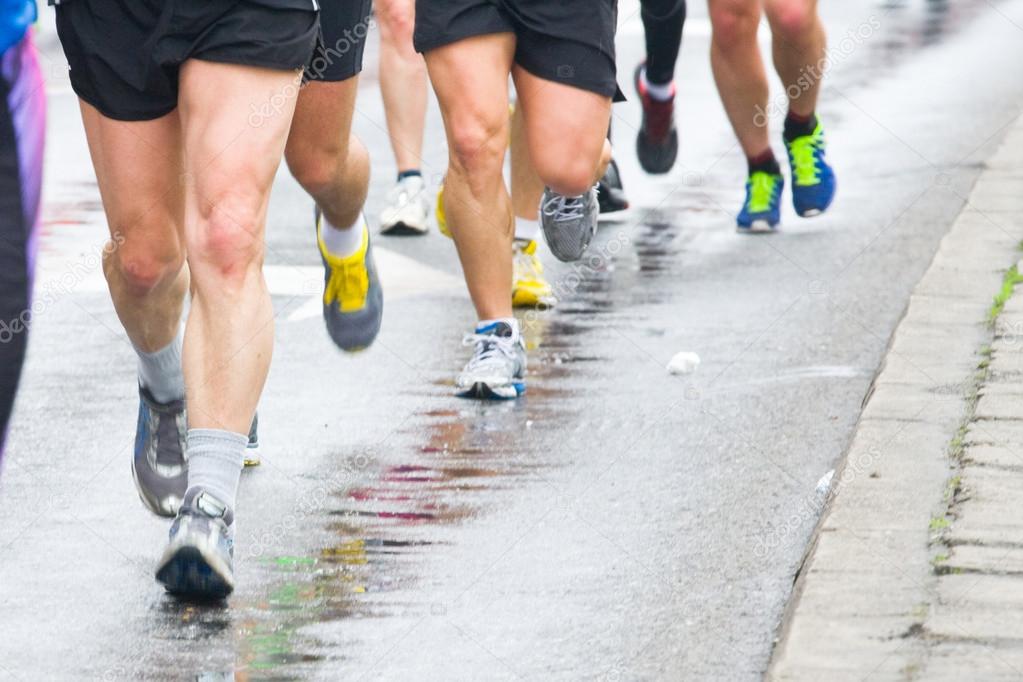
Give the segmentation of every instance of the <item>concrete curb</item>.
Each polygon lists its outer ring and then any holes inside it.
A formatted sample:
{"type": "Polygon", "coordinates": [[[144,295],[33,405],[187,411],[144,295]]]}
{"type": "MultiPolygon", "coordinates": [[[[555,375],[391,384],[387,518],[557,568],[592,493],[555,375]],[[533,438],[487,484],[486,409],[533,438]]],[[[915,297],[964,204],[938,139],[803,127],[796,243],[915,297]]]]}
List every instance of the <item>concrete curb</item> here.
{"type": "MultiPolygon", "coordinates": [[[[1001,289],[1005,271],[1019,259],[1023,227],[1023,120],[1019,119],[990,161],[911,298],[905,316],[895,331],[882,368],[864,402],[864,408],[846,458],[833,481],[831,495],[799,574],[767,676],[770,680],[830,680],[996,679],[997,675],[1021,677],[1008,655],[991,657],[990,649],[1006,648],[992,630],[1007,620],[1019,621],[1014,632],[1023,638],[1023,616],[1006,614],[995,596],[1011,589],[1004,583],[1005,563],[1015,560],[1014,595],[1001,598],[1023,604],[1023,507],[1019,503],[1023,487],[1023,443],[1023,419],[976,427],[976,419],[1023,416],[1023,387],[1010,384],[1023,374],[1023,360],[1016,359],[1017,370],[1008,369],[996,392],[981,388],[991,356],[1023,356],[1023,304],[1010,303],[997,340],[988,319],[993,297],[1001,289]],[[985,504],[968,513],[967,491],[974,480],[993,491],[985,504]],[[962,577],[977,568],[1002,571],[974,590],[962,577]],[[1011,507],[1011,538],[998,526],[999,505],[1011,507]],[[1013,482],[999,486],[996,466],[1016,467],[1013,482]],[[977,597],[977,603],[962,600],[965,593],[977,597]]],[[[1023,671],[1023,639],[1010,652],[1023,671]]]]}

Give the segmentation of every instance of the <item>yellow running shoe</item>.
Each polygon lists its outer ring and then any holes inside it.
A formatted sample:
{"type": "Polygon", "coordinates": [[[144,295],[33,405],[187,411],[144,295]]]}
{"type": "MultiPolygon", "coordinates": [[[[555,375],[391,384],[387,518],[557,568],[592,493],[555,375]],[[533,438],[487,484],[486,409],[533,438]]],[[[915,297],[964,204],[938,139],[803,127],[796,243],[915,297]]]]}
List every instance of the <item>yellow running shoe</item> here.
{"type": "Polygon", "coordinates": [[[550,285],[543,276],[543,266],[536,254],[537,242],[533,240],[526,241],[516,239],[514,245],[512,302],[514,307],[553,307],[557,301],[550,285]]]}
{"type": "Polygon", "coordinates": [[[444,186],[442,181],[439,187],[436,201],[435,216],[440,233],[449,238],[453,238],[447,224],[443,198],[444,186]]]}
{"type": "Polygon", "coordinates": [[[382,289],[375,265],[369,231],[363,217],[362,242],[360,249],[350,256],[342,258],[336,257],[328,252],[320,234],[321,224],[321,215],[317,209],[316,220],[317,240],[325,271],[323,302],[323,313],[327,331],[336,345],[343,350],[353,352],[369,347],[379,332],[382,317],[383,301],[382,289]]]}

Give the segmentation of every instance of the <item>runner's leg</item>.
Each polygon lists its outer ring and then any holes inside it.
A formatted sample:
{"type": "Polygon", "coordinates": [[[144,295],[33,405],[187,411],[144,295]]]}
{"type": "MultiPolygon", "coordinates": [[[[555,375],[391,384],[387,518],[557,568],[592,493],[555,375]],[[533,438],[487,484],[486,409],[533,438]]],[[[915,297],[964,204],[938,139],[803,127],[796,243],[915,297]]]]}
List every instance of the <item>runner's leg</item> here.
{"type": "Polygon", "coordinates": [[[358,76],[339,82],[308,82],[300,93],[285,153],[288,166],[296,179],[313,198],[329,223],[335,226],[352,226],[359,220],[368,190],[370,169],[368,152],[351,130],[358,84],[358,76]]]}
{"type": "Polygon", "coordinates": [[[764,9],[772,30],[772,52],[775,67],[786,90],[789,101],[789,110],[797,115],[808,118],[814,114],[821,85],[826,57],[826,39],[824,29],[817,12],[817,0],[765,0],[764,9]]]}
{"type": "Polygon", "coordinates": [[[184,365],[189,401],[189,429],[213,429],[247,435],[268,370],[273,344],[273,310],[262,272],[265,222],[271,184],[283,153],[298,90],[299,73],[191,59],[181,67],[179,107],[183,133],[186,178],[185,197],[185,232],[193,295],[185,336],[184,365]],[[249,112],[262,110],[269,97],[284,94],[273,101],[280,106],[253,125],[249,112]]]}
{"type": "Polygon", "coordinates": [[[507,83],[515,48],[515,36],[510,33],[496,33],[461,40],[426,52],[426,60],[442,112],[449,145],[449,165],[445,182],[444,200],[449,228],[454,236],[470,294],[480,320],[511,317],[511,268],[512,214],[509,195],[501,172],[509,135],[507,83]]]}
{"type": "Polygon", "coordinates": [[[375,7],[380,33],[380,86],[391,144],[399,173],[421,169],[427,98],[427,70],[423,57],[414,50],[412,41],[415,9],[414,0],[375,0],[375,7]]]}
{"type": "Polygon", "coordinates": [[[390,140],[398,171],[397,182],[388,193],[385,205],[380,214],[380,227],[383,234],[399,234],[421,235],[427,233],[431,199],[421,172],[427,97],[427,72],[424,58],[413,48],[413,32],[415,20],[415,0],[376,0],[376,10],[380,32],[380,86],[390,140]]]}
{"type": "Polygon", "coordinates": [[[757,40],[757,31],[761,13],[759,0],[709,0],[709,8],[713,31],[711,46],[711,62],[720,97],[741,147],[747,158],[756,158],[770,150],[768,131],[768,83],[757,40]]]}
{"type": "Polygon", "coordinates": [[[115,309],[133,345],[142,352],[153,352],[168,346],[178,333],[185,294],[188,288],[188,271],[183,266],[185,256],[182,232],[183,208],[181,141],[179,119],[176,111],[154,120],[125,122],[106,117],[90,104],[81,101],[80,106],[89,147],[112,239],[104,250],[104,270],[115,309]]]}
{"type": "Polygon", "coordinates": [[[578,196],[590,190],[603,173],[610,159],[610,146],[606,138],[610,117],[611,98],[573,86],[541,79],[517,65],[513,71],[519,105],[523,110],[527,141],[531,159],[541,181],[557,193],[566,196],[578,196]]]}

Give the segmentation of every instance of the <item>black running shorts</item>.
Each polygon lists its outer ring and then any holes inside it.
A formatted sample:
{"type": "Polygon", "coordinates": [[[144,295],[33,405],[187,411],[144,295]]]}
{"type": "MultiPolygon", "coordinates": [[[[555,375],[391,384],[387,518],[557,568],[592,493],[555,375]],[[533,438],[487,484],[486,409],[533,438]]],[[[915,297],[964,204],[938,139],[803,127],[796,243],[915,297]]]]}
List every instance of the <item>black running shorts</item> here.
{"type": "Polygon", "coordinates": [[[619,96],[616,78],[615,49],[614,41],[617,19],[617,0],[416,0],[416,16],[414,38],[416,50],[423,53],[467,38],[494,33],[515,33],[517,40],[515,62],[537,77],[569,85],[610,97],[619,96]]]}
{"type": "Polygon", "coordinates": [[[320,0],[320,19],[322,42],[316,49],[305,73],[306,80],[332,82],[344,81],[360,73],[362,69],[365,44],[370,30],[373,26],[372,9],[372,0],[320,0]]]}
{"type": "Polygon", "coordinates": [[[71,85],[78,96],[109,118],[128,121],[156,119],[177,108],[179,69],[190,58],[284,70],[299,70],[308,63],[319,36],[318,14],[310,1],[308,9],[290,9],[247,0],[71,0],[57,4],[57,30],[69,65],[71,85]]]}

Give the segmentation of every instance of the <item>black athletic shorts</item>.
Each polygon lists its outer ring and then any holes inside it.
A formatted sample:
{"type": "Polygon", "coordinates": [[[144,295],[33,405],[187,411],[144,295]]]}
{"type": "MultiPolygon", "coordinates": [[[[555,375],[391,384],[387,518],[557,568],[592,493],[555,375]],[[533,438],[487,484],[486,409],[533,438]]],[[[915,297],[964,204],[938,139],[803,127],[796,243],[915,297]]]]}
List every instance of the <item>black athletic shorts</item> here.
{"type": "Polygon", "coordinates": [[[294,9],[245,0],[66,0],[57,5],[57,29],[70,69],[70,81],[76,94],[109,118],[128,121],[156,119],[177,108],[179,67],[190,58],[285,70],[301,70],[309,61],[319,36],[318,13],[310,0],[307,9],[294,9]]]}
{"type": "Polygon", "coordinates": [[[322,43],[317,46],[306,69],[305,79],[311,81],[339,82],[353,77],[362,71],[364,50],[369,31],[373,25],[372,10],[372,0],[320,0],[320,19],[322,43]]]}
{"type": "Polygon", "coordinates": [[[537,77],[569,85],[617,99],[621,96],[617,84],[614,40],[617,20],[617,0],[417,0],[414,37],[416,50],[422,53],[468,38],[488,34],[512,32],[517,38],[515,62],[537,77]]]}

